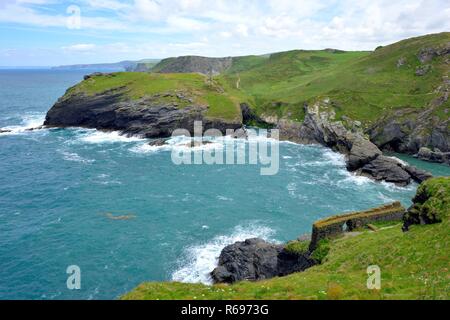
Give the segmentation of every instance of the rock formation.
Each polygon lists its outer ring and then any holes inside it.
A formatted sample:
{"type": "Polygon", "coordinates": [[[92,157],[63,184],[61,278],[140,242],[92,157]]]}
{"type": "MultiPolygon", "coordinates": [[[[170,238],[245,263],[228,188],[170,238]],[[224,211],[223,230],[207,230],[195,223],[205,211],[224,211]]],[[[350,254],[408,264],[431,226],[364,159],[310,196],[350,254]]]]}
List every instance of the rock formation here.
{"type": "Polygon", "coordinates": [[[288,138],[299,143],[314,144],[321,144],[345,155],[348,170],[377,180],[390,182],[403,186],[408,184],[412,181],[421,182],[431,177],[431,174],[413,167],[407,166],[395,159],[383,156],[382,151],[366,137],[358,125],[347,118],[345,125],[343,121],[335,121],[335,115],[331,108],[329,100],[316,103],[312,106],[305,105],[305,121],[301,124],[297,124],[286,120],[278,121],[277,125],[283,138],[288,138]]]}
{"type": "Polygon", "coordinates": [[[194,104],[191,99],[182,95],[166,94],[171,100],[161,99],[161,95],[148,96],[142,99],[134,100],[124,98],[123,91],[118,90],[105,92],[91,97],[81,93],[66,95],[62,98],[48,111],[44,125],[51,127],[79,127],[94,128],[102,130],[118,130],[128,135],[137,135],[149,138],[156,138],[169,137],[175,129],[187,129],[193,136],[194,121],[203,121],[203,130],[214,128],[225,133],[227,129],[239,129],[243,124],[239,121],[228,121],[217,119],[211,119],[205,116],[208,106],[194,104]],[[178,107],[179,102],[187,105],[182,108],[178,107]]]}
{"type": "Polygon", "coordinates": [[[315,264],[313,260],[308,254],[300,255],[290,253],[285,250],[283,245],[272,244],[260,239],[249,239],[242,242],[238,242],[224,248],[221,253],[218,267],[214,269],[211,273],[212,278],[215,283],[232,283],[245,280],[253,281],[267,279],[279,276],[282,276],[305,270],[315,264]]]}

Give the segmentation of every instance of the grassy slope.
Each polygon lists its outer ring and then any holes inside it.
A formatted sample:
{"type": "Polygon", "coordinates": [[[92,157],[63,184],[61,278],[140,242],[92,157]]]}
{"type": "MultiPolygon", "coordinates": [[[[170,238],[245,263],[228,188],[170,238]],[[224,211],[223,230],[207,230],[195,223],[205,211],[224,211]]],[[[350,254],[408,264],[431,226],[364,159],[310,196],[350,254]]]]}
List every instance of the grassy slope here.
{"type": "Polygon", "coordinates": [[[442,77],[450,72],[449,66],[444,63],[442,58],[436,59],[431,63],[432,69],[427,75],[420,77],[415,75],[416,67],[420,64],[417,55],[421,48],[435,47],[450,42],[450,33],[442,33],[407,40],[379,49],[374,52],[339,52],[335,53],[328,51],[293,51],[275,54],[268,57],[244,57],[238,58],[231,69],[220,79],[231,87],[235,88],[236,80],[240,78],[240,91],[254,99],[256,109],[260,112],[288,117],[294,120],[302,121],[302,107],[305,102],[319,98],[328,97],[337,102],[336,110],[338,116],[346,115],[362,121],[367,124],[380,116],[387,110],[406,106],[421,108],[438,95],[433,92],[442,82],[442,77]],[[398,69],[397,62],[401,58],[406,58],[406,64],[398,69]]]}
{"type": "Polygon", "coordinates": [[[450,226],[448,218],[444,223],[433,225],[412,227],[411,232],[403,233],[400,225],[385,228],[375,233],[367,231],[358,236],[339,239],[332,242],[330,251],[324,264],[312,268],[304,272],[280,278],[253,283],[244,282],[233,285],[223,285],[207,286],[199,284],[165,283],[144,283],[121,298],[126,299],[336,299],[450,299],[450,281],[448,259],[449,255],[450,237],[448,231],[450,226]],[[366,268],[370,265],[378,265],[381,269],[382,287],[380,291],[367,290],[366,283],[367,279],[366,268]]]}
{"type": "MultiPolygon", "coordinates": [[[[409,232],[402,233],[401,224],[381,223],[376,225],[379,229],[375,233],[364,229],[361,234],[336,239],[329,242],[330,250],[322,264],[302,272],[285,277],[256,282],[243,282],[232,285],[221,285],[207,286],[200,284],[166,283],[143,283],[121,299],[228,299],[399,299],[450,299],[450,276],[449,269],[450,237],[449,231],[450,225],[450,176],[428,180],[420,186],[418,194],[426,194],[427,202],[422,206],[428,214],[431,207],[442,219],[442,223],[423,226],[413,226],[409,232]],[[381,290],[367,290],[367,266],[376,265],[381,268],[381,290]]],[[[291,243],[292,250],[305,250],[299,247],[291,243]]]]}
{"type": "Polygon", "coordinates": [[[93,77],[80,83],[69,90],[66,95],[76,94],[81,92],[88,95],[94,95],[103,93],[107,91],[118,91],[123,92],[124,99],[131,99],[136,100],[148,96],[161,95],[160,99],[162,103],[167,103],[171,102],[179,104],[179,108],[189,105],[186,101],[182,101],[175,97],[163,97],[167,93],[181,93],[192,98],[194,103],[202,105],[208,104],[209,108],[206,115],[211,118],[219,118],[227,120],[237,120],[241,118],[239,105],[235,99],[221,89],[218,83],[208,84],[205,77],[199,74],[170,74],[140,73],[120,72],[93,77]]]}

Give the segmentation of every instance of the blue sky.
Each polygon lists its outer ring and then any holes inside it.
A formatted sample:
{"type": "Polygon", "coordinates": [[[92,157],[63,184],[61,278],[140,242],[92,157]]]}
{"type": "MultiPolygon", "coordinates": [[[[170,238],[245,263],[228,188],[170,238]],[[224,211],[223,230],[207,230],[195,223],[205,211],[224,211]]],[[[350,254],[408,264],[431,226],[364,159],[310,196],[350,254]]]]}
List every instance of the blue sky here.
{"type": "Polygon", "coordinates": [[[321,49],[330,47],[347,50],[372,50],[377,46],[391,43],[408,37],[450,30],[450,2],[446,0],[298,0],[131,0],[124,1],[110,0],[0,0],[0,66],[44,66],[83,63],[115,62],[128,59],[159,58],[192,54],[208,56],[231,56],[268,53],[293,49],[321,49]]]}

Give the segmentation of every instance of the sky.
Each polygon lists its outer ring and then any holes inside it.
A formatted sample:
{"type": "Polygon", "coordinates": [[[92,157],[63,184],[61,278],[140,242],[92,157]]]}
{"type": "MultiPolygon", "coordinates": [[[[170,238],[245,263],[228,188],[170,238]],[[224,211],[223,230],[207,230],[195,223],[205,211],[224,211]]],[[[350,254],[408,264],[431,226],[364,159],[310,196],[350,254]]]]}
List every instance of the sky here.
{"type": "Polygon", "coordinates": [[[0,66],[48,66],[87,63],[100,63],[149,58],[162,58],[185,55],[198,55],[216,57],[262,54],[297,49],[316,49],[333,48],[345,50],[369,50],[407,38],[437,32],[450,31],[450,1],[446,0],[201,0],[74,0],[70,1],[56,0],[0,0],[0,66]]]}

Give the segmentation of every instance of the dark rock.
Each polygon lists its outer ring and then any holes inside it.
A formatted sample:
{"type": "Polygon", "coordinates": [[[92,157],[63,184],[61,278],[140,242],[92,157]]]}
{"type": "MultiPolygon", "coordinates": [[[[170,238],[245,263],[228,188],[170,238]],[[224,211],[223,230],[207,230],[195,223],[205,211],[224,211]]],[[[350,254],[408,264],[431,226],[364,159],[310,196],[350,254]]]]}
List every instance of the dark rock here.
{"type": "MultiPolygon", "coordinates": [[[[422,147],[428,147],[441,150],[443,153],[450,152],[450,117],[437,118],[433,113],[434,109],[442,104],[445,100],[445,95],[434,101],[434,105],[428,107],[419,112],[414,108],[405,108],[399,109],[387,114],[374,124],[368,131],[371,141],[377,145],[380,149],[405,153],[412,155],[417,154],[422,147]]],[[[429,160],[426,155],[422,160],[429,160]]]]}
{"type": "Polygon", "coordinates": [[[197,141],[193,140],[184,145],[189,148],[201,147],[205,145],[211,144],[214,142],[208,141],[197,141]]]}
{"type": "Polygon", "coordinates": [[[89,79],[97,76],[101,76],[105,74],[104,73],[98,72],[94,72],[94,73],[87,75],[86,74],[83,78],[85,79],[83,80],[87,80],[89,79]]]}
{"type": "Polygon", "coordinates": [[[368,140],[363,138],[356,138],[353,143],[347,162],[347,170],[354,171],[362,167],[368,163],[375,159],[382,154],[378,147],[372,143],[368,140]]]}
{"type": "Polygon", "coordinates": [[[439,47],[433,48],[424,48],[420,50],[418,54],[418,58],[421,63],[426,63],[431,61],[435,58],[440,56],[444,56],[450,54],[450,43],[446,43],[448,44],[439,47]]]}
{"type": "Polygon", "coordinates": [[[216,283],[233,283],[239,281],[248,280],[253,281],[267,279],[292,273],[302,271],[312,266],[314,262],[307,254],[301,255],[290,254],[284,250],[282,245],[271,244],[261,239],[249,239],[242,242],[238,242],[224,248],[220,254],[218,267],[211,272],[212,279],[216,283]]]}
{"type": "Polygon", "coordinates": [[[0,133],[8,133],[12,132],[12,130],[4,129],[0,129],[0,133]]]}
{"type": "Polygon", "coordinates": [[[397,61],[397,68],[399,68],[406,64],[407,61],[406,58],[402,57],[397,61]]]}
{"type": "Polygon", "coordinates": [[[431,69],[431,65],[423,65],[425,66],[421,66],[417,67],[415,72],[416,76],[423,76],[427,74],[431,69]]]}
{"type": "Polygon", "coordinates": [[[416,157],[422,160],[439,163],[444,163],[450,165],[450,152],[442,152],[438,149],[436,148],[433,152],[431,149],[424,147],[423,146],[415,156],[416,157]]]}
{"type": "Polygon", "coordinates": [[[26,131],[32,131],[41,130],[45,127],[43,126],[37,126],[39,127],[27,128],[26,131]]]}
{"type": "Polygon", "coordinates": [[[433,177],[434,176],[430,173],[426,171],[418,169],[418,168],[411,166],[404,166],[403,169],[410,174],[410,175],[414,181],[420,184],[421,183],[433,177]]]}
{"type": "Polygon", "coordinates": [[[165,139],[156,139],[150,142],[149,143],[150,146],[163,146],[165,145],[167,140],[165,139]]]}
{"type": "Polygon", "coordinates": [[[376,180],[380,181],[384,181],[394,183],[403,186],[408,185],[411,181],[411,176],[407,171],[403,169],[401,164],[397,161],[391,158],[383,156],[379,156],[369,163],[365,165],[360,169],[362,174],[370,177],[376,180]]]}

